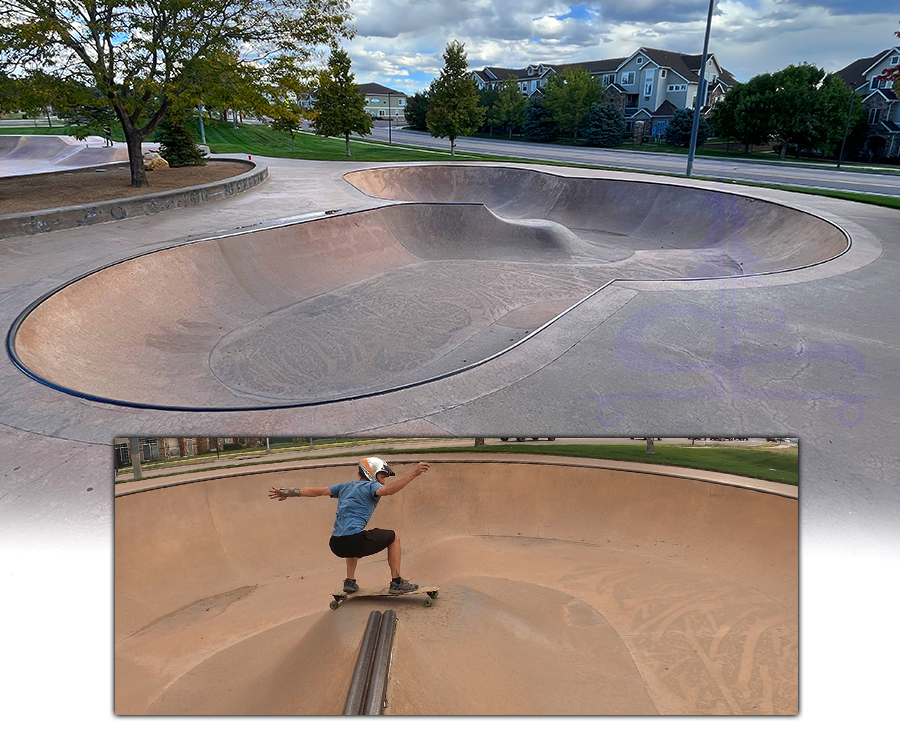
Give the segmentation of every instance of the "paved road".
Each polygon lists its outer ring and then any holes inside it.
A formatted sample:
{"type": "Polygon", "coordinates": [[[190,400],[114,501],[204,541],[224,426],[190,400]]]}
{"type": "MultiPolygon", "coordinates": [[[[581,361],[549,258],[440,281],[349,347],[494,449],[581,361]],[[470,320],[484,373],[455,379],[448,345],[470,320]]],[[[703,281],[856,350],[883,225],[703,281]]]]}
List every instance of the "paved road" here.
{"type": "MultiPolygon", "coordinates": [[[[783,164],[754,162],[721,158],[697,157],[694,162],[693,176],[723,178],[732,181],[742,181],[817,188],[894,196],[900,196],[900,175],[851,171],[846,169],[822,168],[787,162],[783,164]]],[[[457,151],[520,157],[543,160],[626,168],[639,171],[683,175],[686,169],[686,156],[664,153],[644,153],[592,148],[574,148],[534,143],[516,142],[501,139],[461,138],[457,144],[457,151]]],[[[390,134],[393,143],[428,147],[449,150],[449,140],[433,138],[427,133],[408,130],[393,129],[390,134]]],[[[388,128],[375,127],[371,138],[388,141],[388,128]]]]}

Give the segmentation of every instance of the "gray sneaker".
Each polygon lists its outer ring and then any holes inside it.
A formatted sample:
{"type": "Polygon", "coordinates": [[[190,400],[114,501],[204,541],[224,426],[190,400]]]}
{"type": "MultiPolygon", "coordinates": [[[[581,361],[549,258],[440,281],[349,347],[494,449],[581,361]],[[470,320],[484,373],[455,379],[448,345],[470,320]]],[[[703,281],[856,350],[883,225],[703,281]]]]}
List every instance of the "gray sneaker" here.
{"type": "Polygon", "coordinates": [[[416,584],[411,583],[405,580],[401,577],[392,579],[389,588],[389,594],[393,595],[407,593],[417,590],[420,587],[416,584]]]}
{"type": "Polygon", "coordinates": [[[359,591],[359,586],[355,580],[347,578],[344,582],[343,591],[345,593],[353,593],[359,591]]]}

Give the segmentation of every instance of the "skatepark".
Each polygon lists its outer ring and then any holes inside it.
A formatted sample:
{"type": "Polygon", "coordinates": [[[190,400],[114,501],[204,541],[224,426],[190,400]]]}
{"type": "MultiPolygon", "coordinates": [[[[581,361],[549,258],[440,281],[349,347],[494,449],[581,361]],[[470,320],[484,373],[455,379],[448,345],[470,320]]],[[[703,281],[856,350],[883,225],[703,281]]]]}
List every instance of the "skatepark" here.
{"type": "MultiPolygon", "coordinates": [[[[269,486],[315,486],[341,482],[355,474],[355,458],[333,459],[209,478],[186,475],[141,488],[142,481],[122,485],[115,500],[115,709],[117,714],[340,715],[367,618],[372,610],[393,610],[398,618],[387,685],[385,715],[797,714],[798,708],[798,506],[795,487],[772,484],[749,490],[738,477],[672,469],[576,459],[459,454],[394,457],[390,462],[401,477],[421,459],[431,462],[431,471],[379,505],[369,525],[396,529],[403,545],[403,575],[442,589],[432,608],[423,606],[422,596],[348,599],[335,611],[328,604],[344,577],[344,563],[327,550],[336,504],[327,498],[268,501],[269,486]]],[[[362,587],[378,588],[389,575],[383,554],[362,560],[356,574],[362,587]]]]}
{"type": "MultiPolygon", "coordinates": [[[[485,266],[495,270],[520,270],[535,283],[539,266],[585,276],[561,295],[517,305],[464,301],[463,306],[488,314],[468,340],[450,341],[454,351],[483,339],[480,364],[437,374],[448,345],[416,341],[405,363],[393,329],[415,321],[416,309],[434,315],[427,302],[392,311],[383,354],[323,352],[312,390],[302,393],[280,370],[295,367],[278,350],[303,334],[304,320],[278,319],[284,293],[255,292],[246,283],[233,288],[235,303],[255,311],[218,314],[221,286],[212,281],[228,272],[228,240],[273,237],[278,229],[391,216],[382,210],[443,203],[410,177],[388,183],[414,201],[385,199],[388,184],[353,176],[361,171],[424,166],[271,159],[269,180],[246,193],[205,206],[5,240],[0,248],[0,316],[11,340],[42,303],[58,306],[97,275],[117,292],[101,311],[82,298],[66,332],[57,325],[52,346],[33,339],[29,365],[14,360],[14,348],[0,364],[0,457],[4,468],[0,542],[22,566],[38,568],[40,595],[55,601],[62,557],[71,557],[72,576],[91,586],[101,611],[68,621],[35,601],[31,586],[14,594],[10,621],[41,630],[21,658],[41,659],[75,640],[84,640],[84,656],[59,660],[69,671],[72,710],[109,695],[81,680],[83,662],[93,654],[99,680],[112,657],[104,609],[113,607],[107,568],[111,550],[113,439],[130,435],[347,435],[384,437],[506,435],[792,435],[802,439],[803,500],[800,594],[804,601],[803,692],[805,722],[816,724],[833,699],[888,700],[887,675],[870,672],[884,662],[884,633],[896,591],[882,579],[897,575],[898,454],[888,447],[900,409],[896,348],[900,335],[895,285],[900,279],[898,210],[861,203],[724,182],[676,179],[654,174],[530,164],[465,165],[470,168],[527,170],[558,178],[644,185],[667,191],[728,194],[748,210],[794,212],[808,216],[760,251],[765,270],[741,273],[727,234],[704,246],[705,230],[688,246],[635,247],[653,240],[601,225],[593,235],[575,220],[525,207],[517,220],[514,204],[481,212],[480,232],[521,227],[531,232],[532,252],[551,241],[552,258],[508,261],[504,244],[485,266]],[[129,297],[153,259],[196,244],[195,252],[224,252],[215,270],[170,273],[188,285],[166,311],[156,307],[154,293],[142,292],[151,320],[129,297]],[[226,325],[234,343],[261,349],[262,358],[241,363],[234,351],[217,350],[219,375],[200,360],[216,351],[210,332],[226,325]],[[670,274],[637,279],[613,268],[641,260],[670,274]],[[798,237],[808,249],[800,267],[779,265],[798,237]],[[93,558],[103,578],[87,580],[74,548],[93,558]],[[359,380],[339,380],[331,363],[360,364],[359,380]],[[702,256],[719,274],[693,277],[689,266],[702,256]],[[100,364],[79,344],[81,332],[109,362],[100,364]],[[819,228],[829,245],[803,239],[805,223],[819,228]],[[553,238],[564,226],[584,243],[553,238]],[[276,304],[262,317],[253,298],[276,304]],[[496,352],[503,331],[511,348],[496,352]],[[130,321],[118,318],[119,307],[133,314],[130,321]],[[180,305],[197,306],[197,320],[180,305]],[[849,662],[834,668],[834,654],[849,662]],[[595,286],[594,275],[612,278],[595,286]]],[[[406,255],[423,271],[467,264],[458,260],[430,261],[442,240],[432,233],[436,245],[406,255]]],[[[340,285],[349,292],[412,269],[388,265],[367,279],[355,275],[340,285]]],[[[280,277],[281,260],[268,260],[266,283],[315,282],[294,269],[280,277]]],[[[339,331],[355,350],[372,334],[341,321],[339,331]]],[[[463,197],[445,195],[444,203],[471,211],[463,197]]],[[[303,301],[283,309],[308,317],[303,301]]],[[[70,315],[57,308],[46,325],[70,315]]],[[[311,365],[305,345],[294,353],[311,365]]],[[[328,317],[342,312],[333,300],[328,317]]],[[[180,255],[191,266],[201,260],[180,255]]]]}

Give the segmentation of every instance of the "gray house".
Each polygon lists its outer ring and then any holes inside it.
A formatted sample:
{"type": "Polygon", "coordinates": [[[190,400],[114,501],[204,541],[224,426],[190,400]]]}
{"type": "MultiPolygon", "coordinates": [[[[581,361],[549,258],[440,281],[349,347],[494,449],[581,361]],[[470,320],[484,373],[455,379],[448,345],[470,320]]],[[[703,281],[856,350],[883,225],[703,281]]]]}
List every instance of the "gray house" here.
{"type": "Polygon", "coordinates": [[[572,68],[582,68],[600,79],[607,100],[618,104],[624,111],[628,130],[636,120],[644,121],[648,134],[660,134],[676,110],[693,107],[699,98],[705,114],[736,82],[733,75],[720,65],[714,53],[707,56],[703,91],[699,89],[699,75],[702,55],[688,55],[677,52],[642,47],[627,57],[566,64],[533,64],[522,69],[491,67],[473,72],[472,78],[478,88],[497,87],[510,75],[515,76],[521,91],[527,98],[540,93],[550,74],[563,72],[572,68]]]}
{"type": "Polygon", "coordinates": [[[835,74],[862,96],[866,111],[868,126],[867,138],[863,152],[871,154],[871,158],[876,161],[900,156],[900,105],[889,81],[878,78],[886,69],[900,64],[900,47],[893,47],[868,58],[858,59],[835,74]]]}

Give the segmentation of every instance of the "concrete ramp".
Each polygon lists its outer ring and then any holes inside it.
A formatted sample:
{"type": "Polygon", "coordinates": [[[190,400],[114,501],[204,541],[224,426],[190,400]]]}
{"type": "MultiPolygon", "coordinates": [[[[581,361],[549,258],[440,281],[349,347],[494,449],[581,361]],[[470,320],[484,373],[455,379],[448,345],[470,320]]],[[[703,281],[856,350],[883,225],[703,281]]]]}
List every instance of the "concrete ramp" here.
{"type": "MultiPolygon", "coordinates": [[[[0,177],[28,175],[77,168],[98,166],[128,161],[127,149],[123,143],[115,143],[109,147],[105,147],[105,141],[102,137],[90,136],[83,140],[65,135],[39,135],[25,136],[0,134],[0,177]]],[[[160,145],[147,143],[145,149],[157,149],[160,145]]]]}
{"type": "MultiPolygon", "coordinates": [[[[394,609],[399,619],[387,695],[388,714],[796,714],[798,710],[798,513],[795,499],[706,481],[554,463],[508,463],[470,456],[432,460],[432,469],[397,496],[382,500],[369,526],[391,527],[402,537],[404,577],[443,588],[434,606],[426,609],[418,596],[393,599],[350,599],[334,612],[327,605],[345,575],[344,563],[327,550],[336,505],[330,499],[270,501],[269,486],[329,485],[354,476],[352,459],[340,465],[199,480],[115,498],[115,702],[117,714],[339,714],[369,611],[394,609]]],[[[382,586],[389,574],[383,555],[362,560],[356,575],[363,588],[382,586]]],[[[392,459],[403,475],[419,457],[392,459]]]]}
{"type": "MultiPolygon", "coordinates": [[[[407,203],[194,243],[141,256],[88,275],[33,305],[15,327],[10,346],[22,370],[53,386],[88,398],[133,405],[201,410],[320,404],[402,389],[478,367],[524,341],[613,280],[725,277],[807,264],[839,254],[848,241],[841,230],[809,214],[747,198],[681,187],[595,179],[573,179],[510,168],[425,166],[361,171],[346,178],[376,195],[454,200],[450,203],[407,203]]],[[[590,298],[593,326],[621,307],[621,299],[594,296],[590,298]]],[[[576,341],[582,334],[568,317],[552,325],[576,341]]],[[[537,370],[560,355],[550,346],[530,368],[537,370]]]]}

